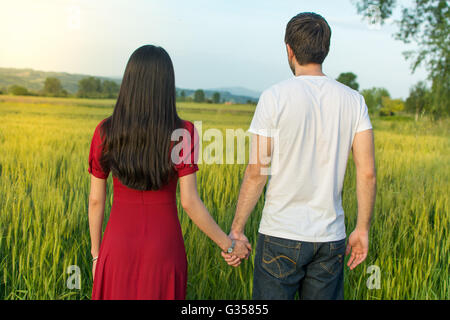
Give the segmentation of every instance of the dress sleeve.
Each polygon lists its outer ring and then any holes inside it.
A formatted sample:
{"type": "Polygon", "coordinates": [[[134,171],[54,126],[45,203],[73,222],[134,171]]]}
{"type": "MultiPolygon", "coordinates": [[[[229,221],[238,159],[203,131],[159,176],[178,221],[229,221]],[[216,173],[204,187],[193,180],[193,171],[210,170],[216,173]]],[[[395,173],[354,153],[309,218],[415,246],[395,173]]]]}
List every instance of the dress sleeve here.
{"type": "Polygon", "coordinates": [[[109,169],[108,171],[104,171],[100,164],[100,159],[102,151],[102,142],[100,134],[100,127],[102,123],[100,123],[96,128],[93,135],[91,142],[90,150],[89,155],[89,163],[88,172],[98,178],[103,179],[107,179],[109,174],[109,169]]]}
{"type": "Polygon", "coordinates": [[[186,133],[182,135],[181,147],[181,151],[179,153],[179,159],[175,165],[175,169],[179,177],[185,176],[193,173],[199,170],[198,166],[199,138],[198,133],[195,127],[191,122],[185,121],[185,126],[184,131],[186,133]]]}

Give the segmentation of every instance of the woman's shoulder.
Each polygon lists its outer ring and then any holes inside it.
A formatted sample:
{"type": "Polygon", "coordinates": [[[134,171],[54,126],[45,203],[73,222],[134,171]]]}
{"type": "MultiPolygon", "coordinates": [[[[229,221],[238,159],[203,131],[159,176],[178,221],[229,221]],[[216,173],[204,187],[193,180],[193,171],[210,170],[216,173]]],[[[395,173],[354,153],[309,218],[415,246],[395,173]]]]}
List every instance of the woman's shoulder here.
{"type": "Polygon", "coordinates": [[[182,128],[187,130],[188,131],[192,134],[196,131],[195,129],[195,125],[190,121],[181,119],[182,124],[182,128]]]}
{"type": "Polygon", "coordinates": [[[97,124],[97,128],[101,128],[103,124],[104,123],[111,117],[106,117],[108,118],[105,118],[102,120],[97,124]]]}
{"type": "Polygon", "coordinates": [[[187,129],[190,130],[188,129],[192,129],[194,128],[194,124],[191,121],[187,120],[181,119],[182,127],[187,129]]]}
{"type": "Polygon", "coordinates": [[[96,125],[94,132],[94,135],[98,135],[103,136],[102,130],[103,126],[103,124],[110,118],[106,118],[102,120],[96,125]]]}

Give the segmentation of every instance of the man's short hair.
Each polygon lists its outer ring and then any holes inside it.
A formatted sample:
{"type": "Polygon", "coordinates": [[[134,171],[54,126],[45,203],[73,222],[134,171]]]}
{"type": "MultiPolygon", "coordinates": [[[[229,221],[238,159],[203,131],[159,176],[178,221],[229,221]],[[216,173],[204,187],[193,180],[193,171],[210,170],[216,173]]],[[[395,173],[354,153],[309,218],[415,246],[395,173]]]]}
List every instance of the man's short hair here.
{"type": "Polygon", "coordinates": [[[304,12],[293,17],[287,24],[285,36],[285,43],[289,45],[293,51],[297,61],[301,65],[312,63],[322,64],[326,57],[329,51],[331,34],[331,30],[326,20],[320,15],[310,12],[304,12]]]}

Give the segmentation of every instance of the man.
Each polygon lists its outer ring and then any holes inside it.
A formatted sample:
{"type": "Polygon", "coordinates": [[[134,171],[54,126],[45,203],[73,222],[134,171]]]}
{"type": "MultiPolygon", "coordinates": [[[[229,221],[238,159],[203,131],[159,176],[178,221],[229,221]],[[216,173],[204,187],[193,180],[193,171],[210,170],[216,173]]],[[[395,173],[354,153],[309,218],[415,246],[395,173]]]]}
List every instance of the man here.
{"type": "MultiPolygon", "coordinates": [[[[269,156],[271,175],[267,188],[256,248],[253,293],[253,299],[293,299],[298,291],[300,299],[343,299],[343,276],[344,254],[352,253],[347,263],[351,270],[365,260],[368,251],[370,222],[375,199],[376,187],[373,133],[366,105],[362,96],[356,91],[326,76],[322,71],[322,64],[329,51],[331,31],[326,19],[314,13],[300,13],[289,21],[286,29],[285,40],[289,64],[294,74],[292,78],[274,85],[262,93],[249,130],[253,134],[251,160],[245,173],[230,234],[231,238],[245,240],[244,230],[247,219],[254,208],[266,183],[269,164],[265,159],[269,156]],[[348,157],[351,150],[356,167],[356,189],[358,204],[358,214],[356,226],[345,245],[346,234],[341,196],[348,157]]],[[[238,258],[222,253],[229,265],[237,266],[241,262],[238,258]]]]}

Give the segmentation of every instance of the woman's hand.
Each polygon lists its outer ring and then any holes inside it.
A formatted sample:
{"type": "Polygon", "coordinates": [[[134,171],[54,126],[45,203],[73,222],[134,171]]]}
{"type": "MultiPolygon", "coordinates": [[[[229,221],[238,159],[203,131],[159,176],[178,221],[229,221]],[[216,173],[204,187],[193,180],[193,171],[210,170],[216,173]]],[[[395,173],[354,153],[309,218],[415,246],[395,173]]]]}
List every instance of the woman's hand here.
{"type": "Polygon", "coordinates": [[[241,263],[241,259],[238,258],[238,257],[231,254],[226,253],[222,251],[221,254],[227,264],[234,267],[238,267],[241,263]]]}
{"type": "MultiPolygon", "coordinates": [[[[195,224],[211,239],[219,246],[224,253],[229,248],[230,248],[232,241],[217,224],[211,216],[201,200],[197,192],[196,175],[192,174],[183,176],[179,179],[180,185],[180,191],[181,205],[195,224]]],[[[231,255],[237,257],[237,259],[247,258],[251,249],[251,245],[244,239],[235,239],[235,246],[231,255]]]]}
{"type": "Polygon", "coordinates": [[[230,254],[224,252],[220,252],[225,261],[231,266],[236,267],[240,265],[241,263],[241,259],[248,259],[249,256],[252,249],[250,243],[246,240],[234,240],[236,241],[235,246],[233,252],[230,254]]]}

